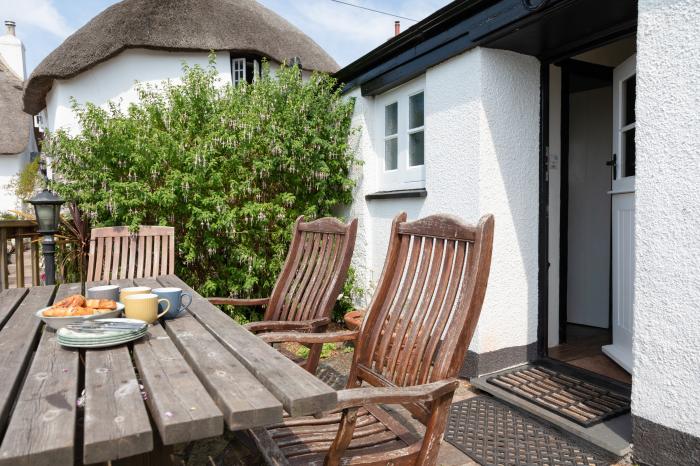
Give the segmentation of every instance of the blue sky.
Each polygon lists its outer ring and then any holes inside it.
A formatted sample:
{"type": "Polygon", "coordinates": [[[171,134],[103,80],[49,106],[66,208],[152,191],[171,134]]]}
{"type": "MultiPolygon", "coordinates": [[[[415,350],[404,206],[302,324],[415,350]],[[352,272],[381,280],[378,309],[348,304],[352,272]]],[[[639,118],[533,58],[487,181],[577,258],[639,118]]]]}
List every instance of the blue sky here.
{"type": "MultiPolygon", "coordinates": [[[[376,47],[392,36],[394,18],[336,3],[330,0],[257,0],[303,30],[331,54],[341,66],[349,63],[376,47]]],[[[0,0],[0,22],[10,18],[17,23],[17,35],[24,41],[27,52],[27,72],[31,73],[38,63],[72,33],[104,9],[119,0],[0,0]]],[[[342,0],[347,2],[389,12],[410,18],[421,19],[450,2],[450,0],[342,0]]],[[[415,23],[401,19],[403,30],[415,23]]]]}

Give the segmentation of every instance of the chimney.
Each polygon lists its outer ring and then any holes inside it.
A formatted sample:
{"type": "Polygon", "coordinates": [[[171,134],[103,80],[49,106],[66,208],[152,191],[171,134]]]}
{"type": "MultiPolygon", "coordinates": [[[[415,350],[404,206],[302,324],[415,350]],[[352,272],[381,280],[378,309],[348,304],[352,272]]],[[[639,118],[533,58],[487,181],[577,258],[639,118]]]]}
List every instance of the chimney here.
{"type": "Polygon", "coordinates": [[[0,37],[0,55],[7,63],[13,71],[20,79],[24,80],[26,76],[25,48],[20,39],[16,35],[16,23],[11,20],[7,20],[3,22],[6,27],[6,33],[0,37]]]}
{"type": "Polygon", "coordinates": [[[400,20],[399,22],[398,20],[394,22],[394,36],[398,36],[400,34],[401,30],[400,20]]]}

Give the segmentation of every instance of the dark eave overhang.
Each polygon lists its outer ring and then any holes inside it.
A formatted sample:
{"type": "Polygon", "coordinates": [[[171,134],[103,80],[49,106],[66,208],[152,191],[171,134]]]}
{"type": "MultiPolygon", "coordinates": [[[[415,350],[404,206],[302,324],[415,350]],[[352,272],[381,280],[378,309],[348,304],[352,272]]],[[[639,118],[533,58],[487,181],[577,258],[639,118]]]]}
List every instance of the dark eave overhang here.
{"type": "Polygon", "coordinates": [[[526,8],[528,1],[518,0],[459,0],[450,4],[334,74],[340,83],[345,83],[345,90],[360,87],[363,96],[377,95],[423,74],[428,68],[479,45],[515,51],[535,56],[545,61],[551,61],[558,54],[564,55],[569,44],[595,40],[601,44],[625,34],[633,34],[636,29],[636,0],[549,0],[539,9],[526,8]]]}

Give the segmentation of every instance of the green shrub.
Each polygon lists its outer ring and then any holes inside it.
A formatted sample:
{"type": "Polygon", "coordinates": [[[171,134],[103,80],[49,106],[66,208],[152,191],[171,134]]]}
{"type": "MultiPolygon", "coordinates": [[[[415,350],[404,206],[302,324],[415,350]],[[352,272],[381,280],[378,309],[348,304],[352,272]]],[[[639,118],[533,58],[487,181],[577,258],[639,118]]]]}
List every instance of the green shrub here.
{"type": "Polygon", "coordinates": [[[208,69],[183,65],[184,76],[181,84],[168,83],[158,86],[141,86],[138,101],[122,111],[116,104],[105,110],[91,104],[73,105],[82,129],[75,136],[61,130],[48,136],[44,149],[52,158],[55,178],[51,186],[64,198],[74,202],[87,215],[92,227],[119,225],[174,225],[177,245],[176,273],[206,296],[219,295],[245,297],[266,296],[270,292],[286,255],[293,223],[299,214],[312,218],[331,215],[334,207],[351,202],[351,167],[356,161],[348,145],[354,101],[343,99],[333,78],[318,73],[302,82],[298,68],[281,67],[273,76],[266,64],[259,79],[252,84],[222,85],[212,63],[208,69]]]}

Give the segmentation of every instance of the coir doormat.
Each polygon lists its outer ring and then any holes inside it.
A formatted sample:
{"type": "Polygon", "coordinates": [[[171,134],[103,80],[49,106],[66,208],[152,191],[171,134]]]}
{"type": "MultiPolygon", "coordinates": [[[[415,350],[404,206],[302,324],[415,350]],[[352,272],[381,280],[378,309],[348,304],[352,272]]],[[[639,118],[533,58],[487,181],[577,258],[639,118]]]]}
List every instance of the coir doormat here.
{"type": "Polygon", "coordinates": [[[488,382],[585,427],[589,427],[597,423],[626,412],[630,410],[630,400],[628,396],[613,392],[605,388],[569,375],[540,366],[529,366],[522,369],[507,372],[488,378],[488,382]]]}
{"type": "Polygon", "coordinates": [[[542,424],[533,418],[489,396],[478,396],[452,404],[444,439],[484,466],[576,465],[596,466],[608,465],[615,460],[605,453],[594,451],[594,447],[580,446],[577,441],[542,424]]]}

